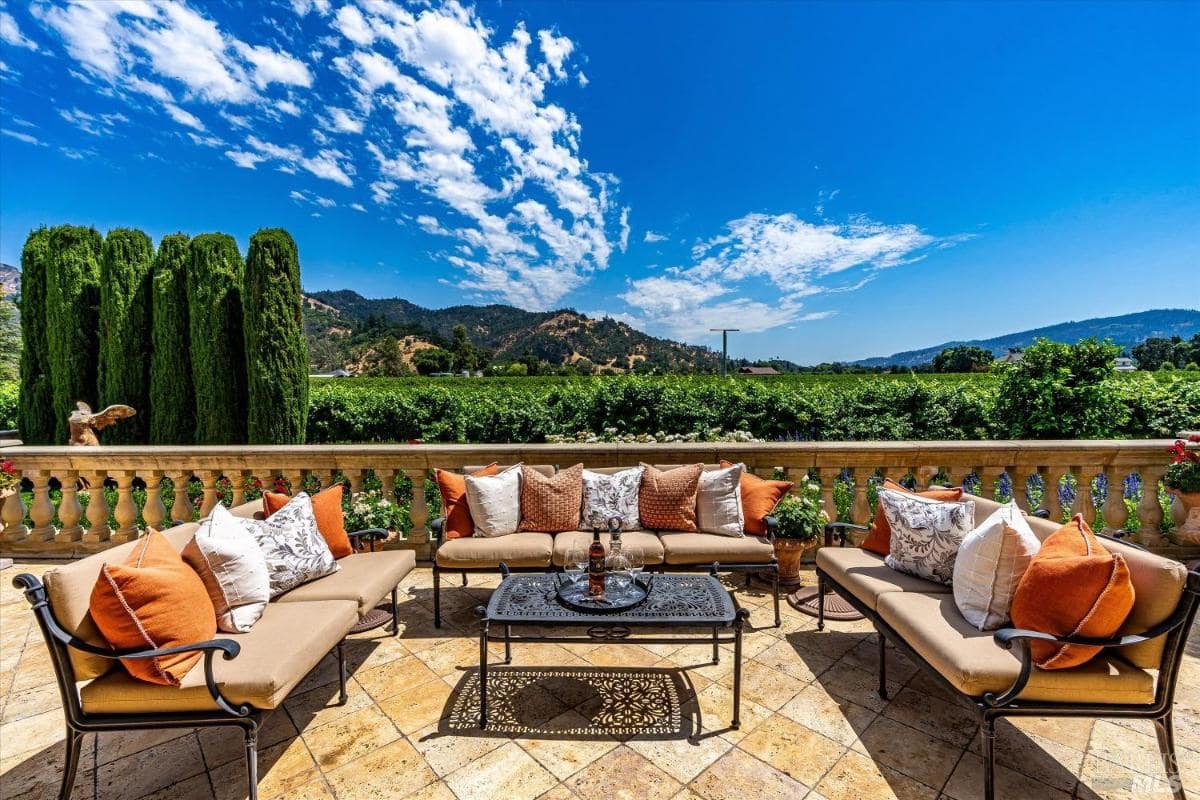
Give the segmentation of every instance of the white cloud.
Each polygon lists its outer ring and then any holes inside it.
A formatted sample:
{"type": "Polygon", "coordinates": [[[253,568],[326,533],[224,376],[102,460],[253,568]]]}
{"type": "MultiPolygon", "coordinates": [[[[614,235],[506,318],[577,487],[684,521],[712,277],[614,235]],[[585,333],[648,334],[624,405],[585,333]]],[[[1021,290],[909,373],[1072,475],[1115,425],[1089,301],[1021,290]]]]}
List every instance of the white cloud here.
{"type": "Polygon", "coordinates": [[[87,134],[94,136],[106,136],[113,135],[116,124],[129,122],[129,118],[119,112],[110,112],[90,113],[77,108],[59,109],[59,116],[87,134]]]}
{"type": "Polygon", "coordinates": [[[570,38],[556,36],[550,31],[541,29],[538,33],[539,45],[544,55],[549,68],[558,79],[566,79],[566,73],[564,67],[564,62],[573,53],[574,45],[570,38]]]}
{"type": "Polygon", "coordinates": [[[647,243],[657,243],[667,241],[669,237],[667,235],[658,233],[653,231],[647,230],[642,240],[647,243]]]}
{"type": "Polygon", "coordinates": [[[170,117],[182,125],[201,131],[205,131],[205,126],[196,116],[172,103],[167,103],[164,108],[170,117]]]}
{"type": "Polygon", "coordinates": [[[253,66],[253,80],[258,89],[264,89],[273,83],[305,87],[311,87],[313,78],[306,65],[289,54],[274,50],[268,47],[259,45],[250,45],[237,40],[233,46],[241,56],[253,66]]]}
{"type": "Polygon", "coordinates": [[[66,157],[73,160],[82,160],[91,155],[95,154],[91,151],[82,151],[74,148],[66,147],[60,147],[60,152],[66,157]]]}
{"type": "Polygon", "coordinates": [[[0,40],[10,45],[35,51],[39,49],[37,44],[22,33],[14,17],[6,11],[0,10],[0,40]]]}
{"type": "Polygon", "coordinates": [[[416,219],[417,224],[426,232],[435,235],[441,235],[446,236],[450,235],[450,231],[444,228],[438,219],[431,215],[419,215],[416,219]]]}
{"type": "Polygon", "coordinates": [[[329,115],[327,125],[329,129],[340,132],[357,134],[362,133],[364,126],[363,121],[354,117],[344,109],[337,107],[331,106],[326,109],[329,115]]]}
{"type": "Polygon", "coordinates": [[[226,150],[225,155],[230,159],[239,167],[247,169],[255,169],[257,164],[267,160],[267,157],[251,152],[240,150],[226,150]]]}
{"type": "Polygon", "coordinates": [[[4,135],[25,143],[38,146],[43,146],[43,143],[36,137],[30,134],[6,128],[0,128],[0,134],[4,135]]]}
{"type": "Polygon", "coordinates": [[[619,238],[618,249],[623,253],[627,251],[631,228],[629,222],[630,207],[626,206],[621,211],[619,218],[619,238]]]}
{"type": "Polygon", "coordinates": [[[353,210],[364,213],[368,210],[360,203],[351,203],[349,207],[353,210]]]}
{"type": "Polygon", "coordinates": [[[328,14],[331,9],[331,5],[330,0],[290,0],[292,8],[297,15],[304,16],[314,11],[323,16],[328,14]]]}
{"type": "Polygon", "coordinates": [[[290,116],[299,116],[302,112],[300,106],[292,100],[281,100],[274,103],[274,108],[281,112],[290,116]]]}
{"type": "Polygon", "coordinates": [[[214,148],[223,146],[227,143],[217,136],[207,135],[199,135],[192,132],[188,132],[187,136],[195,144],[214,148]]]}

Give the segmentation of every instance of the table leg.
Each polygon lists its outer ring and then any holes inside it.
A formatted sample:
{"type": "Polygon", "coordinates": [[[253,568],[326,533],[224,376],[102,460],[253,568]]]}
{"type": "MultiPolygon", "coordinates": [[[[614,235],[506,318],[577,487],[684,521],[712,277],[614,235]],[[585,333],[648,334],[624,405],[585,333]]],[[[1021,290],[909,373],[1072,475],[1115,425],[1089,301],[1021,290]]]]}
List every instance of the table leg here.
{"type": "Polygon", "coordinates": [[[719,662],[718,628],[714,627],[712,633],[712,664],[718,664],[719,662]]]}
{"type": "Polygon", "coordinates": [[[480,728],[485,730],[487,722],[487,684],[488,662],[488,622],[485,618],[481,623],[480,644],[480,667],[479,671],[480,693],[480,728]]]}
{"type": "Polygon", "coordinates": [[[505,664],[511,664],[512,660],[511,651],[511,625],[505,625],[505,664]]]}
{"type": "Polygon", "coordinates": [[[734,624],[735,639],[734,644],[734,669],[733,692],[733,713],[731,729],[736,730],[740,728],[740,712],[742,665],[742,641],[744,624],[749,615],[749,611],[745,609],[739,609],[734,624]]]}

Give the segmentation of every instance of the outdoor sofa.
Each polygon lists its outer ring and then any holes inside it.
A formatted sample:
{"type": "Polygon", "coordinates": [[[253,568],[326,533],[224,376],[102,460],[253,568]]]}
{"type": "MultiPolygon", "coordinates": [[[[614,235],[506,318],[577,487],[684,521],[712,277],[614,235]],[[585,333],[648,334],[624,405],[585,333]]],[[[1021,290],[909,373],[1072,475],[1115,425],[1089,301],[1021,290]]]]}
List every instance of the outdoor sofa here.
{"type": "MultiPolygon", "coordinates": [[[[412,551],[361,552],[363,543],[383,532],[363,531],[348,534],[358,551],[340,559],[338,572],[300,586],[272,600],[249,633],[218,633],[218,639],[180,647],[132,652],[111,650],[88,612],[91,593],[104,563],[123,561],[138,544],[136,540],[45,572],[42,581],[26,573],[13,579],[32,606],[51,655],[67,723],[66,750],[59,800],[70,797],[80,757],[82,735],[91,732],[237,725],[244,732],[249,798],[257,798],[257,735],[264,713],[280,706],[294,688],[329,652],[336,652],[339,670],[339,705],[347,702],[344,639],[361,618],[391,593],[391,633],[398,633],[397,584],[415,567],[412,551]],[[131,678],[116,659],[145,659],[186,651],[201,651],[204,659],[188,672],[179,687],[153,684],[131,678]]],[[[200,527],[196,522],[168,528],[162,534],[180,552],[200,527]]],[[[261,501],[231,509],[237,517],[261,516],[261,501]]]]}
{"type": "MultiPolygon", "coordinates": [[[[440,581],[442,572],[460,572],[465,587],[468,573],[495,573],[502,562],[512,572],[545,572],[562,570],[573,547],[587,548],[593,534],[587,530],[554,533],[522,532],[490,538],[476,537],[444,539],[444,516],[431,522],[433,538],[433,577],[435,625],[441,627],[440,581]]],[[[636,530],[622,532],[622,542],[642,551],[646,571],[694,572],[711,570],[715,562],[721,571],[745,572],[748,583],[754,572],[766,572],[773,577],[775,626],[780,624],[780,605],[778,589],[778,564],[773,545],[776,523],[773,517],[766,517],[767,535],[736,537],[694,532],[663,532],[636,530]]],[[[629,466],[604,468],[588,467],[590,471],[611,475],[629,466]]],[[[530,466],[548,477],[557,471],[553,465],[530,466]]],[[[654,465],[661,470],[670,470],[682,465],[654,465]]],[[[611,539],[607,532],[601,534],[606,549],[611,539]]],[[[469,466],[462,470],[468,474],[481,468],[469,466]]],[[[705,470],[719,469],[718,465],[705,465],[705,470]]]]}
{"type": "MultiPolygon", "coordinates": [[[[848,531],[868,528],[847,523],[829,523],[816,560],[820,597],[818,629],[824,629],[824,592],[831,588],[872,622],[878,634],[880,697],[887,699],[885,648],[888,641],[933,677],[936,682],[975,710],[981,726],[985,800],[994,800],[994,721],[1004,716],[1137,718],[1153,720],[1169,781],[1176,800],[1185,800],[1174,749],[1172,714],[1174,693],[1187,637],[1200,604],[1200,571],[1189,571],[1178,562],[1152,554],[1135,544],[1103,536],[1104,547],[1125,557],[1135,590],[1135,604],[1119,635],[1107,640],[1064,637],[1011,628],[980,632],[958,611],[951,588],[890,569],[879,554],[848,545],[848,531]],[[1107,648],[1089,662],[1075,668],[1045,671],[1032,664],[1029,642],[1038,640],[1068,644],[1100,645],[1107,648]]],[[[1032,530],[1043,541],[1061,526],[1037,515],[1026,517],[1032,530]]],[[[964,495],[975,502],[975,524],[980,524],[1000,506],[992,500],[964,495]]]]}

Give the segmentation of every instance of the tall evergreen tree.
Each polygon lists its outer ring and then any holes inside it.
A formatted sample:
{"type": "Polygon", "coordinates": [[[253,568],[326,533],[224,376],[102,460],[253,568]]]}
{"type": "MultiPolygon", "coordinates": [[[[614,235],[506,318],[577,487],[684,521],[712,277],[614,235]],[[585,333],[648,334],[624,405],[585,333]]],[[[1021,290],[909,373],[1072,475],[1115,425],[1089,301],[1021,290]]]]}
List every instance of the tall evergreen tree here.
{"type": "Polygon", "coordinates": [[[193,390],[187,287],[189,252],[189,239],[184,233],[166,235],[160,243],[153,270],[151,311],[153,348],[150,364],[150,388],[152,403],[150,410],[150,441],[154,444],[191,444],[195,437],[196,401],[193,390]]]}
{"type": "Polygon", "coordinates": [[[95,229],[76,226],[60,226],[50,230],[48,267],[46,282],[46,326],[52,390],[51,412],[54,418],[55,444],[66,444],[69,436],[68,415],[78,401],[98,406],[97,390],[99,277],[102,237],[95,229]]]}
{"type": "Polygon", "coordinates": [[[150,413],[150,367],[151,349],[150,310],[150,286],[154,256],[153,243],[145,233],[136,229],[118,228],[108,232],[103,245],[100,272],[100,350],[98,384],[100,405],[105,406],[117,403],[132,406],[138,414],[105,432],[104,439],[107,444],[138,444],[147,442],[150,413]]]}
{"type": "Polygon", "coordinates": [[[50,230],[44,227],[31,232],[23,248],[21,259],[21,294],[20,301],[22,342],[20,368],[21,382],[17,418],[21,439],[28,444],[63,444],[55,438],[56,418],[52,396],[49,349],[47,338],[46,299],[48,262],[50,257],[50,230]]]}
{"type": "Polygon", "coordinates": [[[247,257],[243,296],[244,327],[248,375],[248,442],[258,444],[302,444],[305,438],[309,394],[307,341],[304,332],[300,272],[297,249],[292,237],[283,229],[261,229],[252,236],[247,257]]]}
{"type": "Polygon", "coordinates": [[[244,268],[235,240],[226,234],[202,234],[191,241],[187,275],[187,287],[193,384],[196,398],[195,441],[200,444],[242,444],[246,437],[246,364],[242,324],[241,288],[244,268]]]}

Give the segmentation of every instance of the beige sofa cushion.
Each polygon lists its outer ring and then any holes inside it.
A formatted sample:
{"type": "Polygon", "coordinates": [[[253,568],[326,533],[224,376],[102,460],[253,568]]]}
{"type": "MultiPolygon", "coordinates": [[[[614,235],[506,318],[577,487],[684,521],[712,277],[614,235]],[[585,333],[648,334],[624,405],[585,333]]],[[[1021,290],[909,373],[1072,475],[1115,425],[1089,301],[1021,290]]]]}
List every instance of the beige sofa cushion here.
{"type": "MultiPolygon", "coordinates": [[[[236,658],[226,661],[218,653],[213,662],[214,675],[223,695],[233,704],[248,704],[258,709],[273,709],[279,706],[291,691],[336,645],[358,620],[357,605],[348,599],[302,603],[270,603],[263,615],[248,634],[220,634],[239,643],[242,650],[236,658]]],[[[217,708],[206,688],[202,661],[185,676],[180,687],[154,685],[135,680],[123,670],[115,670],[82,687],[80,693],[83,710],[88,713],[125,713],[203,711],[217,708]]]]}
{"type": "Polygon", "coordinates": [[[442,544],[437,551],[437,563],[440,567],[466,569],[497,567],[502,562],[511,567],[549,567],[552,561],[553,539],[552,534],[536,532],[520,532],[500,537],[473,537],[453,539],[442,544]]]}
{"type": "MultiPolygon", "coordinates": [[[[1020,662],[1015,654],[996,645],[992,633],[979,631],[961,616],[950,593],[897,592],[880,594],[877,610],[882,619],[958,690],[974,698],[989,692],[999,693],[1009,688],[1020,673],[1020,662]]],[[[1045,671],[1035,668],[1020,698],[1031,701],[1136,704],[1153,702],[1154,675],[1106,652],[1085,664],[1071,669],[1045,671]]]]}
{"type": "Polygon", "coordinates": [[[879,597],[888,592],[921,592],[941,594],[950,594],[951,587],[929,581],[891,569],[885,564],[884,556],[856,547],[823,547],[818,550],[816,558],[817,566],[871,609],[877,609],[879,597]]]}
{"type": "MultiPolygon", "coordinates": [[[[622,547],[637,547],[642,554],[644,565],[662,565],[664,558],[664,548],[658,536],[651,532],[634,530],[621,533],[622,547]]],[[[571,548],[576,546],[587,550],[592,540],[592,533],[588,531],[569,531],[556,534],[554,538],[553,551],[553,566],[563,567],[566,563],[566,558],[571,548]]],[[[601,539],[607,551],[612,536],[606,532],[601,532],[601,539]]]]}
{"type": "Polygon", "coordinates": [[[694,532],[663,532],[659,534],[663,546],[665,563],[672,565],[707,565],[715,561],[728,564],[745,563],[768,563],[774,559],[774,546],[762,537],[734,537],[694,532]]]}
{"type": "Polygon", "coordinates": [[[408,550],[385,550],[371,553],[356,553],[338,560],[339,572],[300,586],[277,597],[277,603],[304,602],[322,600],[352,600],[357,604],[359,615],[363,615],[380,603],[415,566],[415,554],[408,550]]]}
{"type": "MultiPolygon", "coordinates": [[[[101,568],[106,563],[122,563],[139,542],[135,540],[109,549],[75,562],[65,564],[47,571],[42,578],[54,617],[63,629],[90,644],[104,648],[109,646],[92,619],[89,611],[90,597],[101,568]]],[[[108,672],[116,662],[68,647],[76,680],[88,680],[108,672]]],[[[194,522],[164,530],[163,535],[180,552],[199,527],[194,522]]]]}

